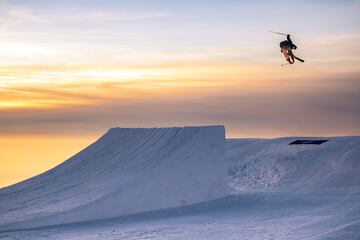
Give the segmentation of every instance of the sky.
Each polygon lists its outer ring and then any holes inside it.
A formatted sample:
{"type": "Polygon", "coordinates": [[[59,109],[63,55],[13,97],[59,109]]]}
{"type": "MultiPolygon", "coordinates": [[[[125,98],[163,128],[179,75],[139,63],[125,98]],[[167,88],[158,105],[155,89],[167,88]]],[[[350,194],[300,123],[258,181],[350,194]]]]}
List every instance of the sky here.
{"type": "Polygon", "coordinates": [[[247,1],[131,0],[86,0],[73,1],[33,0],[0,0],[0,187],[8,185],[27,178],[51,168],[77,152],[96,139],[110,127],[157,127],[222,124],[226,126],[227,137],[331,136],[348,135],[360,135],[360,3],[356,1],[307,1],[247,1]],[[284,36],[269,33],[269,30],[290,33],[298,48],[294,53],[307,61],[290,66],[281,66],[284,61],[279,50],[279,42],[284,40],[284,36]]]}

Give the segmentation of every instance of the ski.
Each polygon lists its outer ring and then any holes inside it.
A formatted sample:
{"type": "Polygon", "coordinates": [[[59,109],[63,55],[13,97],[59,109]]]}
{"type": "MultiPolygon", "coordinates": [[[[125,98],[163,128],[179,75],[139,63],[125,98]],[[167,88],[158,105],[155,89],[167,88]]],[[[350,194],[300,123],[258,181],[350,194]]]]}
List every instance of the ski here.
{"type": "Polygon", "coordinates": [[[282,35],[286,36],[289,34],[281,33],[282,32],[268,31],[271,33],[282,35]]]}
{"type": "Polygon", "coordinates": [[[295,59],[301,62],[306,62],[304,60],[294,56],[295,59]]]}

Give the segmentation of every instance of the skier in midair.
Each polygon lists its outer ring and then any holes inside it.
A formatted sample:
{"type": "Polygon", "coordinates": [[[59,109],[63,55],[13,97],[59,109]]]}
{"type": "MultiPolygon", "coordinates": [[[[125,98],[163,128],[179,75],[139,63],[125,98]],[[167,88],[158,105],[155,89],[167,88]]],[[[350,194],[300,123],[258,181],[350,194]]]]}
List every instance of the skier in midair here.
{"type": "Polygon", "coordinates": [[[295,61],[295,57],[297,59],[292,52],[293,48],[295,51],[297,48],[297,47],[292,41],[289,34],[287,34],[287,40],[283,41],[280,43],[280,47],[281,51],[285,57],[285,58],[290,64],[294,64],[295,61]]]}

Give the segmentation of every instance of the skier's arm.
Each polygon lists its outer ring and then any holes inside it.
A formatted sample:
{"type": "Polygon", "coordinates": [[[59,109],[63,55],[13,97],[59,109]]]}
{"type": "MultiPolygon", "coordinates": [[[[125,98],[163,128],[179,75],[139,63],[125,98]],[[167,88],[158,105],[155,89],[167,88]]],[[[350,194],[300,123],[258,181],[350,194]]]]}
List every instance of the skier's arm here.
{"type": "Polygon", "coordinates": [[[290,35],[288,33],[287,38],[287,40],[292,44],[293,44],[291,38],[290,40],[290,35]]]}

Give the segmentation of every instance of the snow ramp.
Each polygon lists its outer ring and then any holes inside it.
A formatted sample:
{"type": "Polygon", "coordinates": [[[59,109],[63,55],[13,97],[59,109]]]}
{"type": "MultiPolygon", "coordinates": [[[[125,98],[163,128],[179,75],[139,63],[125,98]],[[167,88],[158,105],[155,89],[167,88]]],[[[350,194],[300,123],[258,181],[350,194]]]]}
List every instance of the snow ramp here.
{"type": "Polygon", "coordinates": [[[111,129],[96,142],[56,167],[42,174],[20,183],[0,189],[0,231],[27,228],[103,219],[133,214],[160,209],[177,207],[222,198],[228,194],[227,172],[228,168],[225,153],[225,131],[223,126],[208,126],[206,127],[159,128],[144,129],[118,128],[111,129]]]}

